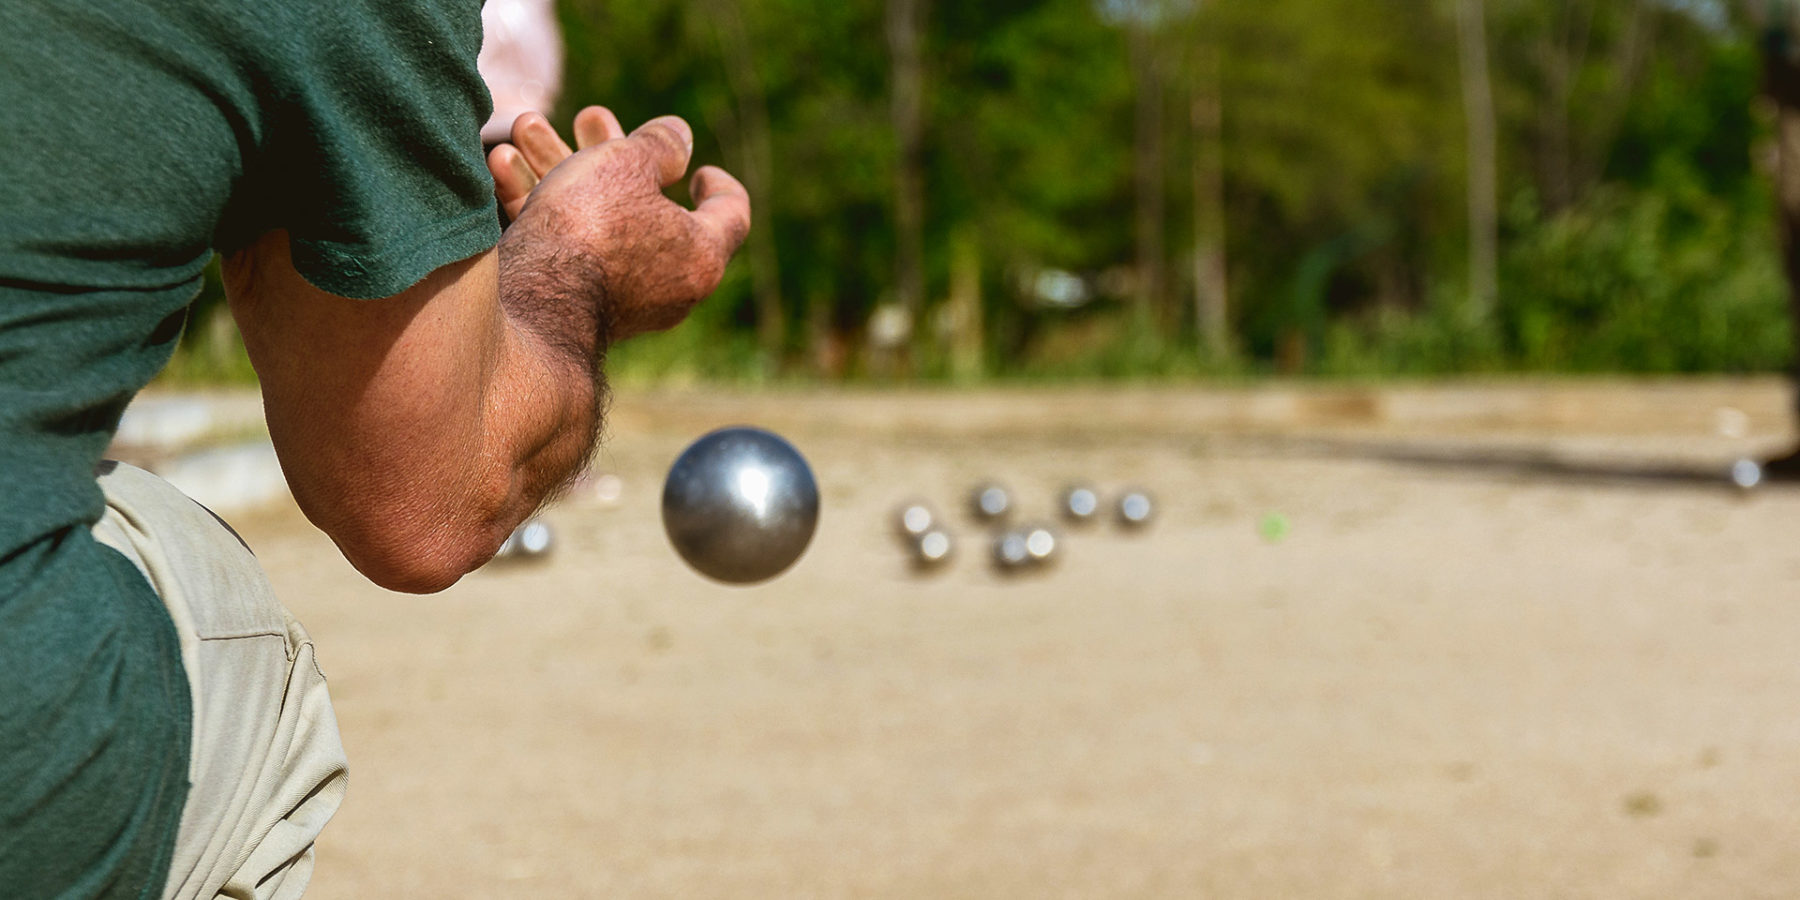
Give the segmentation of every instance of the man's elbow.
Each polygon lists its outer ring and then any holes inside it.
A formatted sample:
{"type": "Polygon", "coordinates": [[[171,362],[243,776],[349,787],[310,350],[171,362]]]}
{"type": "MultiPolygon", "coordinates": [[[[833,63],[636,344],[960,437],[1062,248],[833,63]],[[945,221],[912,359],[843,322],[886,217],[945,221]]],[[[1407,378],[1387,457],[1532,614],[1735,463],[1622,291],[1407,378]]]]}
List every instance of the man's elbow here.
{"type": "Polygon", "coordinates": [[[340,544],[346,559],[363,575],[378,586],[391,591],[413,594],[430,594],[440,592],[454,585],[463,575],[479,566],[479,562],[469,566],[459,562],[433,558],[421,558],[416,554],[408,556],[358,553],[340,544]]]}
{"type": "Polygon", "coordinates": [[[384,522],[373,516],[371,521],[358,522],[352,527],[334,528],[322,525],[349,563],[375,584],[388,590],[416,594],[437,593],[455,584],[461,577],[489,561],[508,532],[494,524],[414,517],[384,522]]]}
{"type": "Polygon", "coordinates": [[[284,468],[295,499],[304,514],[332,539],[348,562],[377,585],[393,591],[420,594],[442,591],[492,558],[511,531],[530,511],[508,468],[495,465],[473,465],[426,473],[414,460],[298,454],[292,463],[284,456],[284,468]]]}

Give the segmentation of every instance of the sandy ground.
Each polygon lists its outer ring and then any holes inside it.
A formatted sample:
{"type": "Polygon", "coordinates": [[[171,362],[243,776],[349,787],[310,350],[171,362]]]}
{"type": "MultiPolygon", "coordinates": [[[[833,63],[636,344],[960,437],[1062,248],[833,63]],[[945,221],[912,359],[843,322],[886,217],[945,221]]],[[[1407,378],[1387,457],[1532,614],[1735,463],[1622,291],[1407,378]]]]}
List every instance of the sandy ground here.
{"type": "Polygon", "coordinates": [[[353,765],[350,798],[319,845],[315,900],[376,897],[1449,897],[1744,898],[1800,896],[1800,489],[1736,493],[1714,477],[1736,453],[1785,441],[1784,392],[1772,381],[1485,388],[706,395],[623,393],[599,467],[624,481],[615,506],[581,491],[547,513],[561,544],[547,565],[489,566],[438,597],[399,597],[366,584],[290,509],[235,520],[318,642],[353,765]],[[732,420],[777,425],[811,457],[825,490],[824,523],[808,555],[786,577],[754,590],[715,587],[684,568],[664,542],[656,511],[663,471],[689,438],[732,420]],[[1012,484],[1027,514],[1048,515],[1053,490],[1070,479],[1153,488],[1162,517],[1141,536],[1108,526],[1070,532],[1055,570],[1010,582],[988,568],[984,533],[960,514],[966,486],[988,475],[1012,484]],[[963,554],[946,573],[921,579],[908,571],[888,529],[893,505],[922,496],[951,515],[963,554]],[[1293,526],[1279,542],[1258,533],[1272,512],[1293,526]],[[1709,477],[1624,477],[1677,466],[1709,477]]]}

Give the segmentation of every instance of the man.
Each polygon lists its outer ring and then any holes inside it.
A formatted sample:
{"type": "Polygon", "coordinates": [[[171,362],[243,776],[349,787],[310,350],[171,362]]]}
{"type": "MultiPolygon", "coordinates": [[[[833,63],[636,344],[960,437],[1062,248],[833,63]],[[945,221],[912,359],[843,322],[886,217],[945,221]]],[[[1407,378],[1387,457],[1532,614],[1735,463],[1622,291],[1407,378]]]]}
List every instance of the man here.
{"type": "Polygon", "coordinates": [[[270,433],[298,505],[369,579],[397,591],[439,591],[488,558],[511,530],[585,463],[606,391],[599,364],[609,343],[677,323],[714,286],[749,225],[749,201],[735,179],[712,167],[694,173],[691,212],[660,194],[683,177],[693,138],[682,121],[658,118],[626,136],[608,111],[591,107],[576,118],[573,154],[539,116],[524,116],[484,164],[478,131],[490,102],[476,73],[480,0],[18,0],[0,30],[0,587],[0,897],[295,897],[310,876],[312,842],[344,792],[342,751],[312,647],[229,529],[153,475],[99,459],[126,403],[166,362],[208,258],[222,252],[229,300],[262,383],[270,433]],[[515,224],[498,234],[496,197],[515,224]]]}
{"type": "MultiPolygon", "coordinates": [[[[1763,91],[1776,108],[1776,198],[1781,221],[1783,265],[1789,289],[1790,323],[1794,329],[1796,350],[1793,372],[1794,381],[1800,386],[1800,5],[1790,0],[1751,0],[1746,5],[1758,34],[1763,61],[1763,91]]],[[[1766,462],[1763,474],[1773,481],[1800,481],[1800,449],[1766,462]]],[[[1800,406],[1795,407],[1796,417],[1800,420],[1800,406]]]]}
{"type": "Polygon", "coordinates": [[[483,41],[477,65],[493,101],[494,110],[480,131],[485,145],[510,141],[512,125],[524,114],[552,110],[562,90],[563,40],[556,16],[554,0],[485,0],[482,11],[483,41]]]}

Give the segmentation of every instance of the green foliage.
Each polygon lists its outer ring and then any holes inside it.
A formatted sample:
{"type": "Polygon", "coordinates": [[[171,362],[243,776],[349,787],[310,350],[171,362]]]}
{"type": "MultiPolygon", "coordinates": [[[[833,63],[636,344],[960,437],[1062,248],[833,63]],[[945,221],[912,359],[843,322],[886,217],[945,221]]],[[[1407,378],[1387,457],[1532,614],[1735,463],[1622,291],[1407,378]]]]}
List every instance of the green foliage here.
{"type": "MultiPolygon", "coordinates": [[[[1462,309],[1453,286],[1440,285],[1429,308],[1414,314],[1386,308],[1333,321],[1320,364],[1322,372],[1358,375],[1487,371],[1694,373],[1776,371],[1786,366],[1794,350],[1773,205],[1765,178],[1752,166],[1752,149],[1765,135],[1752,105],[1760,64],[1747,42],[1675,19],[1662,23],[1682,39],[1665,39],[1626,106],[1615,111],[1595,108],[1605,97],[1619,96],[1620,73],[1595,62],[1572,78],[1576,124],[1617,123],[1617,138],[1604,149],[1579,133],[1555,154],[1547,150],[1543,111],[1515,119],[1514,158],[1559,157],[1564,150],[1578,159],[1540,159],[1510,180],[1512,201],[1505,215],[1500,304],[1492,321],[1472,321],[1462,309]],[[1595,183],[1554,210],[1543,199],[1553,177],[1576,177],[1591,164],[1595,183]],[[1569,163],[1571,171],[1556,173],[1551,163],[1569,163]]],[[[1568,11],[1514,4],[1508,33],[1545,53],[1542,30],[1568,24],[1568,11]],[[1520,23],[1521,17],[1535,10],[1541,21],[1520,23]]],[[[1541,61],[1509,85],[1518,99],[1543,95],[1541,61]]],[[[1594,25],[1623,41],[1622,9],[1603,7],[1594,25]]]]}
{"type": "MultiPolygon", "coordinates": [[[[1499,306],[1484,320],[1468,310],[1464,103],[1453,6],[1396,0],[1165,0],[1136,37],[1088,0],[930,2],[923,39],[925,304],[915,321],[907,362],[885,377],[947,379],[954,368],[942,318],[952,287],[952,245],[978,266],[984,372],[996,378],[1185,378],[1280,372],[1363,376],[1523,371],[1739,372],[1780,370],[1793,351],[1766,166],[1769,123],[1755,102],[1760,65],[1749,35],[1667,3],[1596,0],[1487,0],[1503,214],[1499,306]],[[1136,283],[1140,96],[1157,96],[1162,271],[1169,295],[1147,316],[1130,302],[1136,283]],[[1223,210],[1233,354],[1217,359],[1199,349],[1194,258],[1203,210],[1223,210]],[[1037,305],[1025,287],[1044,268],[1076,273],[1095,299],[1075,310],[1037,305]],[[1201,193],[1197,155],[1218,149],[1223,195],[1201,193]],[[1221,108],[1222,140],[1210,145],[1193,115],[1210,96],[1221,108]],[[1151,65],[1133,66],[1134,45],[1151,65]]],[[[898,150],[891,108],[887,0],[560,0],[569,61],[560,121],[590,102],[610,105],[628,126],[664,112],[685,115],[697,128],[696,163],[718,163],[746,176],[767,159],[753,202],[767,256],[741,255],[720,290],[680,329],[615,347],[608,365],[615,381],[872,377],[866,328],[873,310],[894,297],[898,150]],[[780,302],[778,341],[758,340],[759,298],[780,302]]],[[[220,349],[203,310],[177,358],[182,377],[245,377],[241,357],[220,349]]]]}
{"type": "MultiPolygon", "coordinates": [[[[1785,287],[1771,239],[1773,213],[1759,208],[1756,216],[1704,192],[1696,182],[1686,180],[1652,191],[1603,190],[1581,206],[1523,232],[1506,258],[1502,314],[1504,333],[1520,364],[1533,369],[1585,371],[1629,370],[1646,372],[1769,371],[1783,366],[1792,352],[1785,287]]],[[[1523,203],[1514,215],[1531,216],[1523,203]]]]}
{"type": "Polygon", "coordinates": [[[1501,302],[1493,322],[1472,322],[1457,303],[1440,300],[1419,316],[1383,308],[1370,315],[1333,323],[1320,369],[1333,374],[1436,374],[1476,371],[1696,373],[1775,371],[1793,356],[1785,283],[1772,247],[1773,212],[1759,206],[1737,205],[1708,194],[1691,182],[1650,191],[1607,190],[1545,222],[1528,195],[1520,197],[1509,214],[1519,232],[1504,258],[1501,302]]]}

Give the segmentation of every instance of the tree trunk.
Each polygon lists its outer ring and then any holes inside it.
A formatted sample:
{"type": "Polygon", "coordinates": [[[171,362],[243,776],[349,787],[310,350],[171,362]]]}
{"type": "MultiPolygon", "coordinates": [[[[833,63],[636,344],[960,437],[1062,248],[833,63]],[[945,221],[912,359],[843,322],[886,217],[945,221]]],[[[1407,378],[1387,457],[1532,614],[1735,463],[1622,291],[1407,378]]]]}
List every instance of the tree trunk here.
{"type": "MultiPolygon", "coordinates": [[[[768,204],[773,196],[772,144],[764,86],[754,64],[753,48],[740,7],[741,0],[716,0],[711,4],[725,69],[736,108],[736,151],[738,172],[754,202],[768,204]]],[[[781,290],[779,255],[773,223],[767,217],[749,233],[745,247],[751,270],[752,292],[756,308],[758,341],[767,366],[779,368],[785,354],[786,325],[781,290]]]]}
{"type": "Polygon", "coordinates": [[[1200,36],[1194,43],[1196,60],[1190,108],[1194,235],[1195,322],[1201,350],[1216,360],[1226,358],[1233,352],[1230,328],[1223,165],[1222,118],[1222,63],[1218,42],[1200,36]]]}
{"type": "Polygon", "coordinates": [[[897,148],[895,175],[895,298],[911,322],[917,321],[923,302],[924,285],[923,242],[924,204],[922,168],[923,126],[923,69],[921,57],[921,34],[928,0],[887,0],[886,29],[891,58],[891,121],[897,148]]]}
{"type": "Polygon", "coordinates": [[[957,229],[951,248],[950,289],[946,312],[949,335],[950,364],[953,378],[959,381],[973,381],[982,377],[984,366],[984,327],[981,288],[981,251],[978,233],[974,227],[965,225],[957,229]]]}
{"type": "Polygon", "coordinates": [[[1658,16],[1647,0],[1632,0],[1625,36],[1615,45],[1608,70],[1616,78],[1605,99],[1595,107],[1595,119],[1590,124],[1591,143],[1578,154],[1571,175],[1571,195],[1577,202],[1600,181],[1606,163],[1623,125],[1625,115],[1656,44],[1658,16]]]}
{"type": "Polygon", "coordinates": [[[1469,305],[1473,317],[1485,320],[1493,315],[1497,294],[1497,246],[1498,242],[1496,137],[1495,115],[1488,66],[1483,0],[1458,0],[1457,11],[1462,84],[1467,134],[1467,172],[1469,247],[1469,305]]]}
{"type": "Polygon", "coordinates": [[[1545,31],[1539,49],[1545,96],[1540,99],[1537,167],[1542,198],[1546,211],[1553,214],[1564,210],[1576,200],[1575,174],[1577,150],[1572,117],[1574,84],[1584,66],[1594,12],[1592,6],[1577,0],[1566,0],[1562,7],[1560,24],[1545,31]]]}
{"type": "Polygon", "coordinates": [[[1136,79],[1134,162],[1136,203],[1137,281],[1137,312],[1140,325],[1155,325],[1163,311],[1164,284],[1163,271],[1164,238],[1163,81],[1149,25],[1134,22],[1129,28],[1130,52],[1136,79]]]}

